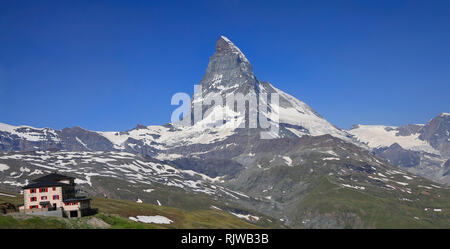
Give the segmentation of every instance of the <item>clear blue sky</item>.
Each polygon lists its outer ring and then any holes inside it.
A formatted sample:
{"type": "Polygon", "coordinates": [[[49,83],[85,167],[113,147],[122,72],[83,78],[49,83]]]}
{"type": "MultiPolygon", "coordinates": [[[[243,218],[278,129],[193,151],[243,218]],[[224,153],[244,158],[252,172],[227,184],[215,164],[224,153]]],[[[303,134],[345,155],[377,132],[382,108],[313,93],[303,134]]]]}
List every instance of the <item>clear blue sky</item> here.
{"type": "Polygon", "coordinates": [[[252,64],[258,78],[269,82],[307,103],[331,122],[342,128],[348,128],[355,123],[397,125],[426,122],[441,112],[450,112],[450,1],[295,1],[193,1],[0,1],[0,122],[18,125],[24,124],[40,127],[60,128],[78,126],[93,130],[128,130],[138,123],[147,125],[169,123],[171,113],[176,107],[170,105],[171,96],[177,92],[192,93],[194,84],[200,82],[219,35],[225,35],[241,48],[252,64]]]}

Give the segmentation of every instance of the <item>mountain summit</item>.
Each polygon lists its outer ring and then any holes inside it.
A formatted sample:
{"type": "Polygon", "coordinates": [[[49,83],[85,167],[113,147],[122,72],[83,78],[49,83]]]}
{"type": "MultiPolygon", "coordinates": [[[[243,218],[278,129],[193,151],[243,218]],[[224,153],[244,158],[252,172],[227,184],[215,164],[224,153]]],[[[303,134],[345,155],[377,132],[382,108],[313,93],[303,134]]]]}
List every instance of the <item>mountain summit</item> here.
{"type": "Polygon", "coordinates": [[[134,200],[142,200],[170,206],[176,198],[184,206],[197,201],[181,198],[177,191],[200,194],[202,201],[210,198],[215,202],[207,202],[206,208],[214,207],[239,217],[248,217],[254,211],[272,217],[266,222],[278,221],[289,227],[304,228],[384,227],[393,228],[400,226],[425,227],[448,227],[450,192],[445,188],[420,177],[396,168],[376,154],[395,162],[411,165],[418,159],[427,163],[431,160],[443,164],[440,175],[448,175],[450,163],[429,153],[418,155],[410,154],[417,151],[403,151],[403,147],[417,148],[428,140],[432,150],[448,148],[448,114],[443,114],[426,125],[412,125],[405,127],[372,127],[358,126],[348,132],[335,127],[302,101],[276,88],[271,84],[257,79],[248,60],[238,47],[222,35],[217,42],[215,52],[210,58],[207,70],[191,100],[191,106],[201,106],[202,117],[188,125],[173,123],[155,126],[138,126],[131,130],[104,132],[88,131],[78,127],[59,130],[0,124],[0,153],[0,166],[0,187],[17,190],[37,175],[56,170],[74,176],[84,191],[97,195],[120,196],[134,200]],[[219,124],[218,119],[239,118],[240,124],[247,123],[248,110],[231,106],[215,103],[232,94],[250,96],[269,106],[258,105],[257,114],[266,114],[265,108],[279,115],[278,122],[271,117],[270,124],[276,124],[278,136],[273,139],[261,139],[262,127],[238,126],[219,124]],[[391,145],[391,141],[396,143],[378,151],[367,148],[380,144],[391,145]],[[372,139],[365,145],[354,140],[354,137],[372,139]],[[267,94],[278,96],[279,102],[262,97],[267,94]],[[238,205],[247,211],[232,207],[238,205]]]}
{"type": "Polygon", "coordinates": [[[241,59],[248,62],[247,58],[245,56],[237,46],[226,37],[221,35],[216,44],[216,55],[223,55],[232,53],[234,54],[238,54],[241,59]]]}
{"type": "MultiPolygon", "coordinates": [[[[159,126],[138,127],[128,131],[97,132],[91,131],[41,129],[23,126],[17,127],[4,125],[0,125],[0,151],[8,151],[42,149],[90,150],[95,151],[99,149],[104,151],[115,150],[123,150],[151,156],[164,156],[166,150],[176,147],[183,151],[185,145],[193,145],[197,144],[208,145],[221,142],[231,137],[247,133],[246,129],[226,128],[206,128],[202,126],[196,126],[176,128],[171,124],[159,126]]],[[[347,141],[352,141],[351,136],[346,132],[335,127],[317,113],[305,103],[290,95],[276,88],[272,84],[258,80],[254,74],[250,63],[241,50],[224,35],[217,40],[215,53],[210,57],[206,72],[199,84],[202,87],[193,94],[192,103],[202,103],[205,99],[220,96],[225,100],[227,94],[254,94],[258,98],[261,93],[269,94],[274,93],[279,94],[279,117],[280,137],[288,137],[297,138],[305,135],[316,136],[328,134],[347,141]]],[[[224,110],[224,108],[205,105],[201,108],[203,112],[202,123],[209,123],[208,118],[224,110]]]]}
{"type": "Polygon", "coordinates": [[[205,91],[205,93],[214,92],[222,92],[226,93],[238,90],[244,93],[248,93],[249,90],[254,90],[257,83],[257,80],[253,72],[252,67],[249,61],[237,46],[232,43],[228,38],[221,36],[216,43],[216,50],[213,56],[211,56],[209,62],[206,73],[200,83],[200,84],[205,91]]]}
{"type": "MultiPolygon", "coordinates": [[[[278,94],[279,98],[279,118],[281,133],[285,136],[289,136],[298,137],[304,135],[313,135],[313,136],[329,134],[351,142],[351,135],[335,127],[323,118],[305,103],[290,95],[274,87],[272,84],[258,80],[253,71],[251,64],[242,51],[229,39],[221,35],[216,44],[216,51],[210,58],[206,72],[200,83],[201,88],[194,93],[192,103],[198,103],[207,99],[214,99],[218,96],[225,100],[228,94],[237,94],[250,95],[256,98],[259,104],[261,94],[278,94]]],[[[202,111],[207,114],[203,116],[203,120],[215,112],[208,106],[204,105],[202,111]]],[[[216,112],[224,110],[214,106],[216,112]]],[[[258,109],[255,115],[259,116],[261,110],[258,109]]],[[[269,110],[273,109],[272,103],[269,103],[269,110]]]]}

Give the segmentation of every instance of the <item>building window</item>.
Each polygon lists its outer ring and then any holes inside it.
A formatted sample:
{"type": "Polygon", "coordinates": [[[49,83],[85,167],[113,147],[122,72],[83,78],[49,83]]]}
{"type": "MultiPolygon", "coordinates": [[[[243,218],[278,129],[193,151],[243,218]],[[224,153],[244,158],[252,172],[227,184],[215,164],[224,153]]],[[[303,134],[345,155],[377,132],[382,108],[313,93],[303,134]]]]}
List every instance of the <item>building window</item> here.
{"type": "Polygon", "coordinates": [[[56,189],[56,187],[52,187],[52,190],[55,191],[56,189]]]}
{"type": "Polygon", "coordinates": [[[40,194],[42,192],[48,192],[48,188],[40,188],[39,190],[40,194]]]}
{"type": "Polygon", "coordinates": [[[30,199],[30,203],[31,202],[37,201],[37,197],[31,197],[30,199]]]}
{"type": "Polygon", "coordinates": [[[36,189],[30,189],[30,193],[36,193],[36,189]]]}
{"type": "Polygon", "coordinates": [[[40,207],[37,205],[32,205],[31,204],[30,209],[32,209],[36,208],[36,209],[40,207]]]}
{"type": "Polygon", "coordinates": [[[47,196],[41,196],[41,200],[47,200],[47,196]]]}
{"type": "Polygon", "coordinates": [[[53,200],[59,200],[59,195],[53,195],[53,200]]]}

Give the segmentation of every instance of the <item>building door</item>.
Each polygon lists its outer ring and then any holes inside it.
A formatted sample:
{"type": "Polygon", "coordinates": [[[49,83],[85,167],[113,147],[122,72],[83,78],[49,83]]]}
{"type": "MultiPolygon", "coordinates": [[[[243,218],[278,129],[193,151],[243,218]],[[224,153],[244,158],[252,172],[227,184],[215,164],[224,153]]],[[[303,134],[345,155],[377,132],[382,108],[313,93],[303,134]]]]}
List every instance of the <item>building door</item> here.
{"type": "Polygon", "coordinates": [[[78,217],[78,211],[70,211],[70,218],[78,217]]]}

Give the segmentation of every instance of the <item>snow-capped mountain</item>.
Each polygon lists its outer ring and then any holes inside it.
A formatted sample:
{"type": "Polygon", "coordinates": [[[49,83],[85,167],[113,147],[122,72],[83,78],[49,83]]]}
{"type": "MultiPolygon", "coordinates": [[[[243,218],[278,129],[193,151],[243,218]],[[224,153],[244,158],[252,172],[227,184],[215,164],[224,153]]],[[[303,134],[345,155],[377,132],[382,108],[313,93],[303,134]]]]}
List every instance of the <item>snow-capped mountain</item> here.
{"type": "MultiPolygon", "coordinates": [[[[248,94],[253,95],[259,104],[261,94],[269,95],[275,92],[279,97],[279,104],[277,105],[280,127],[289,133],[298,137],[305,135],[310,135],[315,136],[329,134],[343,139],[350,140],[350,135],[334,126],[318,114],[308,105],[292,96],[274,87],[272,84],[258,80],[254,74],[250,62],[237,46],[234,45],[228,38],[221,36],[217,42],[216,47],[216,52],[210,59],[206,73],[200,83],[201,90],[195,92],[192,101],[193,104],[209,99],[214,99],[218,95],[225,101],[228,94],[241,94],[244,96],[248,94]]],[[[270,102],[267,109],[274,110],[274,103],[270,102]]],[[[253,115],[258,116],[262,110],[258,108],[253,115]]],[[[208,114],[208,107],[204,107],[203,112],[208,114]]],[[[231,110],[231,115],[236,115],[235,111],[239,110],[231,110]]],[[[210,115],[217,113],[211,110],[210,115]]],[[[223,118],[227,120],[231,118],[226,116],[223,118]]],[[[241,122],[245,121],[242,118],[241,122]]]]}
{"type": "Polygon", "coordinates": [[[210,195],[234,197],[234,192],[222,187],[217,187],[212,184],[222,181],[221,177],[212,178],[200,173],[190,170],[184,170],[178,168],[172,164],[126,152],[104,152],[100,151],[94,152],[78,151],[29,151],[31,152],[8,153],[0,155],[0,183],[11,186],[20,187],[27,185],[30,179],[38,177],[49,172],[57,171],[66,174],[71,174],[76,178],[75,182],[84,186],[84,189],[94,193],[97,191],[94,186],[93,177],[103,177],[119,179],[132,184],[145,184],[149,185],[156,184],[181,188],[196,193],[204,193],[210,195]]]}
{"type": "Polygon", "coordinates": [[[433,155],[441,157],[448,154],[448,120],[446,115],[423,126],[393,127],[380,127],[360,126],[349,131],[340,130],[318,114],[305,103],[265,82],[258,80],[249,61],[239,48],[222,35],[216,43],[216,51],[211,57],[205,74],[191,100],[189,114],[181,121],[158,126],[147,126],[139,125],[128,131],[91,131],[76,127],[59,130],[0,124],[0,184],[12,188],[18,188],[34,175],[57,170],[76,177],[84,188],[96,193],[92,185],[103,181],[95,187],[102,189],[102,185],[108,185],[111,192],[118,187],[112,183],[119,179],[130,185],[155,184],[179,188],[188,192],[205,194],[225,202],[234,202],[248,209],[259,211],[293,227],[343,227],[350,223],[362,227],[373,227],[372,221],[362,214],[359,203],[363,198],[365,203],[374,203],[382,208],[391,208],[393,204],[398,210],[406,210],[412,202],[422,210],[425,204],[442,207],[441,195],[447,202],[448,190],[444,187],[394,167],[382,158],[392,159],[388,156],[390,147],[401,144],[406,152],[423,153],[423,157],[433,155]],[[249,114],[250,104],[243,109],[227,105],[218,105],[215,100],[226,100],[230,94],[254,97],[258,103],[256,112],[249,114]],[[250,115],[256,115],[258,121],[268,117],[268,122],[278,128],[278,137],[271,139],[261,139],[261,131],[268,131],[260,125],[250,126],[251,120],[250,115]],[[278,104],[262,97],[277,93],[278,104]],[[202,116],[197,120],[195,116],[199,103],[202,116]],[[331,201],[342,201],[342,205],[335,206],[331,201]],[[278,114],[278,123],[271,114],[278,114]],[[184,122],[190,116],[192,122],[184,122]],[[230,126],[231,119],[237,121],[230,126]],[[324,207],[335,207],[331,211],[324,207]],[[267,110],[260,109],[266,104],[267,110]]]}
{"type": "Polygon", "coordinates": [[[439,182],[450,184],[450,178],[449,164],[450,156],[450,114],[446,113],[442,113],[425,124],[411,124],[399,127],[378,125],[355,125],[349,132],[373,149],[375,154],[395,165],[403,168],[413,173],[424,176],[439,182]]]}
{"type": "MultiPolygon", "coordinates": [[[[225,112],[227,105],[219,106],[215,105],[213,110],[209,110],[208,105],[203,102],[203,118],[192,126],[175,126],[171,124],[160,126],[140,126],[128,131],[116,131],[106,132],[88,131],[78,127],[59,130],[47,128],[37,128],[26,126],[12,126],[4,124],[0,125],[0,150],[5,151],[46,149],[55,148],[73,150],[114,150],[135,151],[140,153],[153,155],[158,151],[163,151],[170,148],[195,144],[206,144],[221,141],[238,132],[237,128],[240,123],[246,121],[242,113],[237,113],[233,110],[225,112]],[[230,126],[208,127],[208,124],[216,122],[219,117],[218,113],[226,113],[234,117],[241,117],[236,126],[230,126]]],[[[315,136],[328,134],[351,142],[351,135],[331,124],[305,103],[265,82],[259,81],[254,74],[250,62],[237,46],[222,35],[216,43],[216,52],[210,59],[206,73],[200,83],[201,90],[195,92],[192,101],[192,105],[208,99],[214,99],[214,95],[219,95],[226,99],[227,94],[255,94],[258,101],[260,93],[279,93],[279,120],[281,132],[281,136],[295,136],[310,135],[315,136]]],[[[223,115],[225,121],[231,118],[223,115]]],[[[274,109],[270,104],[269,109],[274,109]]]]}

